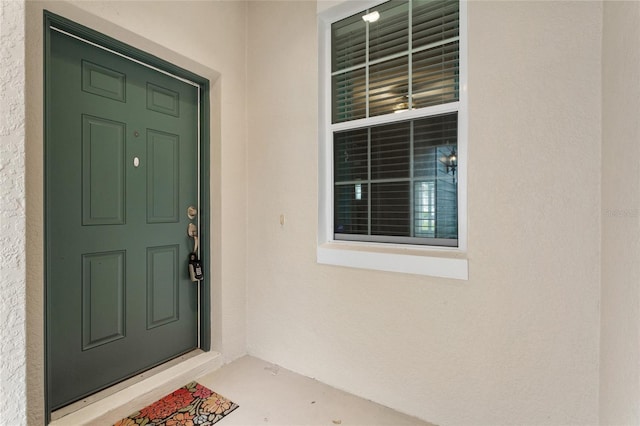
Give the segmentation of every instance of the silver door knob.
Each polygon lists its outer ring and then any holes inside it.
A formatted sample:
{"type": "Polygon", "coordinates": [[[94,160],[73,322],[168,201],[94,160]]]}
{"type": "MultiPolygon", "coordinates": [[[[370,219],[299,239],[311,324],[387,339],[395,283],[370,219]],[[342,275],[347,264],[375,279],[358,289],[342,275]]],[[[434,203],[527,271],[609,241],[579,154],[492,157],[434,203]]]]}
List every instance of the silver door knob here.
{"type": "Polygon", "coordinates": [[[187,215],[189,219],[194,219],[198,212],[197,208],[193,206],[189,206],[187,210],[187,215]]]}

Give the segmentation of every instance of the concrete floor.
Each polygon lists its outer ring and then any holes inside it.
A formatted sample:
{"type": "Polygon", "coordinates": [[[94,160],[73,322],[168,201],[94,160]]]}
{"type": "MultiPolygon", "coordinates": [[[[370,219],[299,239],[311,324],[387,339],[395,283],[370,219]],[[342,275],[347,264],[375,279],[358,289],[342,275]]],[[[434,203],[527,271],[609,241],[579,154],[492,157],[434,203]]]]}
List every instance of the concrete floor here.
{"type": "Polygon", "coordinates": [[[244,425],[364,425],[368,426],[385,425],[419,425],[430,426],[430,424],[380,405],[333,388],[319,382],[258,359],[246,356],[227,365],[212,373],[200,378],[198,382],[214,391],[238,404],[238,408],[217,424],[223,426],[244,425]]]}

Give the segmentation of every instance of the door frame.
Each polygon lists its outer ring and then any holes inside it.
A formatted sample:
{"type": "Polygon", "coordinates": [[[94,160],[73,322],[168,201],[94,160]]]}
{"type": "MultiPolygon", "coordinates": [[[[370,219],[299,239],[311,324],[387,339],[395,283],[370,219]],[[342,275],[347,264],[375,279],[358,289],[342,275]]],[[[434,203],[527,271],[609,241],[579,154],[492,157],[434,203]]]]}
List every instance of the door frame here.
{"type": "Polygon", "coordinates": [[[56,28],[93,44],[100,48],[106,49],[146,66],[199,85],[199,114],[198,119],[199,143],[198,147],[199,175],[199,222],[198,226],[200,257],[205,272],[210,271],[199,284],[199,349],[210,352],[211,340],[211,308],[210,229],[211,225],[210,182],[210,83],[208,79],[130,45],[44,9],[43,15],[44,79],[43,101],[44,169],[44,244],[43,248],[44,266],[44,300],[43,305],[44,317],[44,383],[45,419],[48,424],[52,412],[48,395],[51,391],[49,376],[49,320],[48,297],[49,288],[48,281],[48,261],[47,250],[49,239],[49,225],[46,211],[48,206],[47,162],[50,137],[50,129],[48,123],[50,115],[50,96],[51,32],[56,28]]]}

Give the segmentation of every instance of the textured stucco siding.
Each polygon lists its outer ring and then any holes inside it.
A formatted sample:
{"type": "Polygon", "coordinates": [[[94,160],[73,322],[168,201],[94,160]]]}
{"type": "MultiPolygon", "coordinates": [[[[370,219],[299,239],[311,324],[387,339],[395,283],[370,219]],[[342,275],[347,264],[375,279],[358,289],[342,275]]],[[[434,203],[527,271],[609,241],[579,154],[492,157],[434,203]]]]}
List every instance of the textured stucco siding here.
{"type": "Polygon", "coordinates": [[[248,32],[248,222],[247,341],[250,354],[433,423],[443,425],[594,425],[598,423],[598,383],[600,272],[600,197],[602,4],[598,2],[544,1],[468,1],[468,115],[468,281],[322,265],[316,264],[318,167],[317,11],[311,2],[262,1],[249,3],[248,32]],[[286,214],[286,225],[280,226],[279,214],[286,214]]]}
{"type": "Polygon", "coordinates": [[[24,93],[25,85],[24,62],[24,15],[25,5],[23,0],[1,0],[0,5],[0,274],[0,293],[2,297],[0,304],[0,359],[0,425],[20,425],[26,423],[26,381],[25,284],[25,157],[24,153],[25,131],[24,93]]]}

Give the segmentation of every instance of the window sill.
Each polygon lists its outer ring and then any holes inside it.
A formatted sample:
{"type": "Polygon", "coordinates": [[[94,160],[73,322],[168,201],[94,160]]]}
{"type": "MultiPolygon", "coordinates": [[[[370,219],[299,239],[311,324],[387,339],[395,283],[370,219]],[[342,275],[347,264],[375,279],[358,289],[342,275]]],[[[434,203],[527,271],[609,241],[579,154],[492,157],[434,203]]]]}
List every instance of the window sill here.
{"type": "Polygon", "coordinates": [[[392,272],[396,272],[446,278],[468,280],[468,261],[464,255],[459,249],[410,247],[395,245],[364,243],[358,243],[333,241],[319,245],[317,249],[317,263],[323,264],[392,272]]]}

